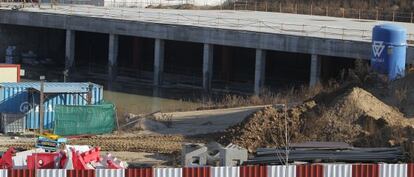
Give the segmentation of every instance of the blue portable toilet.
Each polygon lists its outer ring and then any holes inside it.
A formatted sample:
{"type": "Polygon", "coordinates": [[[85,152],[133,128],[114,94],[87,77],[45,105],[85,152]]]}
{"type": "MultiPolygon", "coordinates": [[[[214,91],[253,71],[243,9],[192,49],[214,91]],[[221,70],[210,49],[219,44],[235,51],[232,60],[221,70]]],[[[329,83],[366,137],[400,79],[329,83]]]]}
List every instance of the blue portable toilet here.
{"type": "Polygon", "coordinates": [[[388,75],[389,80],[394,80],[404,76],[405,75],[406,53],[407,42],[406,41],[406,29],[398,25],[392,24],[380,24],[382,25],[377,25],[373,28],[372,41],[371,64],[371,68],[375,71],[379,73],[388,75]]]}

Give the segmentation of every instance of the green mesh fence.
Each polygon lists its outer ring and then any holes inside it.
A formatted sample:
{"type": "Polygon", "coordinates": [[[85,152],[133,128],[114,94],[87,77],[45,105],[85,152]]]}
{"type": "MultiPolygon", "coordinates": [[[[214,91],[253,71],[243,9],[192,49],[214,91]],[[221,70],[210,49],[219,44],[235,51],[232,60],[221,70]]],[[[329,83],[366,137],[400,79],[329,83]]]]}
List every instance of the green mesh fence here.
{"type": "Polygon", "coordinates": [[[73,106],[57,105],[55,109],[55,118],[54,133],[61,136],[76,135],[91,135],[109,133],[113,131],[115,127],[115,117],[116,113],[114,104],[109,103],[104,103],[99,105],[73,106]]]}

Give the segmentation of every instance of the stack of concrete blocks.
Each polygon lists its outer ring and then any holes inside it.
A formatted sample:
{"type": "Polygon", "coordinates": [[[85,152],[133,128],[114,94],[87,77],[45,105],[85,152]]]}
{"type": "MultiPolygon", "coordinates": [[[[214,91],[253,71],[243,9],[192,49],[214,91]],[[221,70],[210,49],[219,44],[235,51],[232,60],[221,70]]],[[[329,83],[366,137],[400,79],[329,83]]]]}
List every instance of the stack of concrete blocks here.
{"type": "Polygon", "coordinates": [[[212,166],[236,166],[241,165],[248,159],[248,154],[247,150],[239,146],[234,144],[229,144],[226,148],[217,143],[211,143],[207,145],[201,144],[195,144],[187,143],[183,145],[182,154],[182,165],[186,167],[190,167],[205,166],[209,165],[212,166]]]}
{"type": "Polygon", "coordinates": [[[207,158],[207,164],[211,166],[219,166],[220,164],[220,150],[224,148],[221,144],[214,142],[212,142],[206,145],[208,149],[206,154],[207,158]]]}
{"type": "Polygon", "coordinates": [[[238,166],[243,164],[243,162],[247,161],[248,157],[248,154],[247,149],[246,149],[234,144],[230,144],[224,148],[223,147],[220,151],[220,165],[223,166],[238,166]]]}
{"type": "Polygon", "coordinates": [[[206,157],[207,151],[207,147],[203,144],[198,144],[188,143],[184,143],[182,149],[182,165],[186,167],[190,167],[205,166],[207,165],[207,155],[206,157]]]}

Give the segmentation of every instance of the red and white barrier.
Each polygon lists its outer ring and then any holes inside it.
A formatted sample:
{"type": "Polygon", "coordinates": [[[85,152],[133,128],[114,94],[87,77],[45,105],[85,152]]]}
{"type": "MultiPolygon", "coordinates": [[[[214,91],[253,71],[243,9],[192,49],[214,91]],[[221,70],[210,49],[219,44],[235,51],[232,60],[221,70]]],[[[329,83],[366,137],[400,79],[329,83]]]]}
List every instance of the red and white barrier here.
{"type": "Polygon", "coordinates": [[[174,168],[151,168],[129,169],[107,169],[85,170],[68,170],[56,169],[26,170],[22,169],[0,170],[0,177],[414,177],[414,164],[304,164],[306,165],[272,166],[251,166],[229,167],[196,167],[174,168]]]}

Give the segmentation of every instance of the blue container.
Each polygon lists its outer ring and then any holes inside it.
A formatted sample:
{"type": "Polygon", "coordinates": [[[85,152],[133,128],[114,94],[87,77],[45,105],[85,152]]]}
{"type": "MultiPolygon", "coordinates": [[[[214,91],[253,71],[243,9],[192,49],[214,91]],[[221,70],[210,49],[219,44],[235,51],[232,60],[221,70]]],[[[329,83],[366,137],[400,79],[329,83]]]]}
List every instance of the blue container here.
{"type": "MultiPolygon", "coordinates": [[[[35,91],[28,91],[32,89],[36,90],[40,89],[40,82],[21,82],[19,83],[0,83],[0,113],[22,113],[26,114],[26,129],[38,129],[40,120],[39,117],[39,103],[40,99],[39,92],[35,91]]],[[[54,114],[54,109],[56,105],[87,105],[87,91],[88,93],[90,83],[63,83],[45,82],[44,89],[46,96],[44,104],[44,128],[49,129],[53,128],[54,114]]],[[[96,84],[92,84],[92,93],[91,104],[97,104],[103,100],[103,87],[96,84]]]]}
{"type": "Polygon", "coordinates": [[[403,77],[405,73],[406,53],[407,42],[406,41],[406,29],[400,26],[392,24],[383,24],[381,25],[376,25],[373,29],[371,60],[371,66],[373,70],[379,73],[388,75],[389,80],[394,80],[400,77],[403,77]]]}

